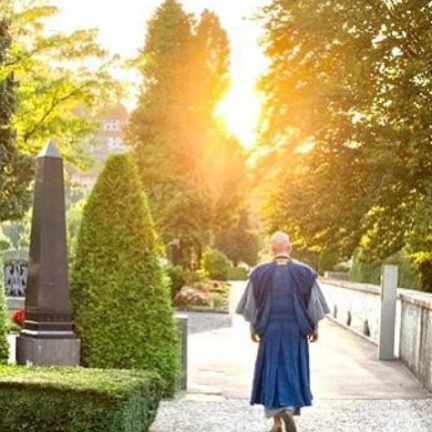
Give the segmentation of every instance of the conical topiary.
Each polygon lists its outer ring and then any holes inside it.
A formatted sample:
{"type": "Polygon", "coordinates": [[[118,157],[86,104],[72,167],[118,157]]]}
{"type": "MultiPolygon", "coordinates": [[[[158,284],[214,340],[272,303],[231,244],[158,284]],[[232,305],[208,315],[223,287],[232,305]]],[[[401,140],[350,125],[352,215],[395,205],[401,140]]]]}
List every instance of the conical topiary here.
{"type": "Polygon", "coordinates": [[[81,364],[87,367],[108,368],[137,368],[157,371],[166,382],[168,395],[174,393],[179,363],[179,352],[177,331],[168,287],[165,283],[159,261],[157,241],[151,218],[135,165],[128,155],[115,155],[108,160],[93,190],[85,207],[76,246],[75,257],[71,275],[71,298],[77,334],[81,340],[81,364]]]}
{"type": "Polygon", "coordinates": [[[0,255],[0,364],[7,363],[8,359],[8,351],[9,347],[7,339],[8,328],[7,321],[7,315],[5,298],[4,291],[5,293],[4,285],[3,264],[0,255]]]}

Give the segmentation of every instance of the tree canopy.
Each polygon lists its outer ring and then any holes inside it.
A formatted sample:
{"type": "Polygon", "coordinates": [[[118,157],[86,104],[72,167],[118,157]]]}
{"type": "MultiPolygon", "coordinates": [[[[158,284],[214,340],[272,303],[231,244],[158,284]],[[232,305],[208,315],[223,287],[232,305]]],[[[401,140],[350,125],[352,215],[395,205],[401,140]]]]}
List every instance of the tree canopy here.
{"type": "Polygon", "coordinates": [[[228,133],[221,121],[215,115],[217,106],[227,90],[229,82],[229,45],[226,33],[221,27],[218,17],[210,11],[204,11],[198,19],[187,14],[176,0],[166,0],[155,12],[148,24],[148,30],[140,59],[143,82],[138,105],[130,119],[129,138],[159,231],[166,243],[179,238],[184,256],[187,250],[199,260],[200,252],[213,241],[216,232],[231,224],[242,201],[241,186],[244,175],[244,154],[238,141],[228,133]]]}
{"type": "MultiPolygon", "coordinates": [[[[267,213],[269,226],[284,226],[297,236],[304,245],[317,248],[337,246],[346,256],[351,254],[360,243],[371,258],[384,258],[405,247],[409,249],[413,257],[424,263],[431,262],[432,228],[430,221],[432,166],[430,112],[432,93],[430,41],[432,37],[432,7],[429,3],[410,0],[402,2],[375,0],[360,3],[349,0],[338,0],[333,2],[276,0],[264,9],[262,17],[266,34],[262,43],[271,62],[268,72],[261,80],[260,87],[266,99],[261,124],[261,141],[273,146],[272,156],[264,164],[283,167],[277,179],[277,190],[270,200],[267,213]]],[[[424,282],[424,288],[432,287],[432,281],[424,282]]]]}
{"type": "Polygon", "coordinates": [[[59,12],[58,8],[50,5],[44,0],[15,0],[10,2],[8,17],[10,25],[11,46],[8,60],[0,69],[0,77],[12,73],[19,84],[16,88],[17,104],[13,124],[17,132],[18,147],[27,154],[36,155],[49,139],[55,140],[66,160],[78,165],[86,162],[85,156],[88,152],[88,137],[94,133],[98,126],[95,120],[96,112],[110,101],[116,100],[120,93],[120,85],[111,77],[110,68],[112,61],[96,40],[97,32],[93,30],[78,30],[70,33],[48,30],[48,24],[59,12]]]}
{"type": "MultiPolygon", "coordinates": [[[[16,134],[11,122],[16,108],[16,83],[13,74],[11,73],[2,77],[0,75],[0,222],[21,217],[29,203],[29,194],[27,188],[32,175],[32,165],[30,159],[20,154],[16,141],[16,134]]],[[[10,49],[11,40],[8,29],[8,21],[0,16],[0,70],[4,64],[8,62],[10,49]]]]}
{"type": "Polygon", "coordinates": [[[0,16],[0,222],[21,218],[29,204],[29,184],[34,175],[31,157],[36,155],[48,140],[55,140],[66,161],[80,167],[88,166],[91,162],[90,153],[90,142],[99,126],[97,122],[97,111],[111,100],[115,100],[120,93],[120,87],[111,77],[109,69],[112,62],[96,41],[96,32],[92,30],[81,30],[68,34],[47,30],[48,23],[58,13],[58,9],[41,0],[1,0],[0,16]]]}

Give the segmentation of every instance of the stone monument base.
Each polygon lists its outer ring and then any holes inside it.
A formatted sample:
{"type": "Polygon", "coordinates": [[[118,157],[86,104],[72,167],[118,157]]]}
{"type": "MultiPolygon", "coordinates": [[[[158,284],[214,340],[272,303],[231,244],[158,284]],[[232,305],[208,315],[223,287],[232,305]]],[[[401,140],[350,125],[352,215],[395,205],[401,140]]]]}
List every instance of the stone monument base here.
{"type": "Polygon", "coordinates": [[[56,365],[63,366],[79,366],[80,356],[80,340],[76,338],[60,339],[41,339],[23,336],[18,336],[16,343],[16,363],[22,365],[47,366],[52,366],[56,365]]]}

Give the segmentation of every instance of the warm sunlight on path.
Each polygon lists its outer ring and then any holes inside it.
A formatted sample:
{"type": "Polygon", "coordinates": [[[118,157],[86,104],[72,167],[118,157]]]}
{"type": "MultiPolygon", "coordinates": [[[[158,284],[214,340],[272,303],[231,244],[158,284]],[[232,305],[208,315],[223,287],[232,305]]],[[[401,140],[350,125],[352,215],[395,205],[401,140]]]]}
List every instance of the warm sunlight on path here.
{"type": "MultiPolygon", "coordinates": [[[[324,320],[321,325],[319,342],[311,345],[312,389],[316,399],[412,399],[425,397],[429,395],[417,382],[408,369],[399,361],[382,362],[377,360],[377,346],[351,333],[329,320],[324,320]]],[[[223,398],[248,398],[251,384],[256,347],[249,339],[249,328],[242,318],[234,314],[230,317],[216,314],[189,314],[190,323],[193,327],[189,337],[189,397],[223,398]],[[207,329],[199,330],[200,324],[207,323],[207,329]]],[[[235,283],[232,298],[232,305],[236,304],[244,288],[244,283],[235,283]]]]}
{"type": "MultiPolygon", "coordinates": [[[[420,386],[410,373],[399,361],[383,362],[376,361],[377,347],[326,319],[321,326],[319,342],[311,346],[312,366],[312,387],[315,397],[313,407],[305,409],[296,420],[298,432],[429,432],[432,419],[431,395],[420,386]]],[[[150,432],[264,432],[270,429],[270,420],[264,418],[261,406],[250,406],[248,402],[256,346],[249,341],[248,328],[241,317],[218,314],[190,313],[189,318],[189,389],[175,400],[162,402],[155,423],[151,426],[150,432]]],[[[233,304],[238,301],[245,284],[236,283],[233,295],[233,304]]]]}

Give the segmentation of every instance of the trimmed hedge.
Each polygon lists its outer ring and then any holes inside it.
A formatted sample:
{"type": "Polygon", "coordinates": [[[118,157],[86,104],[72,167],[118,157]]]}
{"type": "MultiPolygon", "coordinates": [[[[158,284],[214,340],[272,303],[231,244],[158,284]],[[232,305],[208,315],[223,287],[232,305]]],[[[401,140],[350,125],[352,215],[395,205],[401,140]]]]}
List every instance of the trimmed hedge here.
{"type": "Polygon", "coordinates": [[[151,217],[135,165],[128,155],[122,154],[109,157],[86,204],[77,240],[75,257],[71,274],[71,298],[77,335],[81,340],[81,366],[95,368],[140,369],[158,372],[166,384],[166,396],[172,396],[176,389],[180,360],[178,333],[169,288],[166,282],[160,262],[159,248],[151,217]]]}
{"type": "Polygon", "coordinates": [[[5,292],[4,288],[3,269],[3,263],[0,258],[0,364],[7,363],[8,359],[8,352],[9,348],[7,339],[8,327],[8,315],[6,309],[6,302],[4,292],[5,292]]]}
{"type": "Polygon", "coordinates": [[[163,382],[157,374],[140,371],[86,369],[55,367],[51,368],[8,366],[0,366],[0,431],[5,432],[140,432],[147,431],[155,418],[163,390],[163,382]]]}

